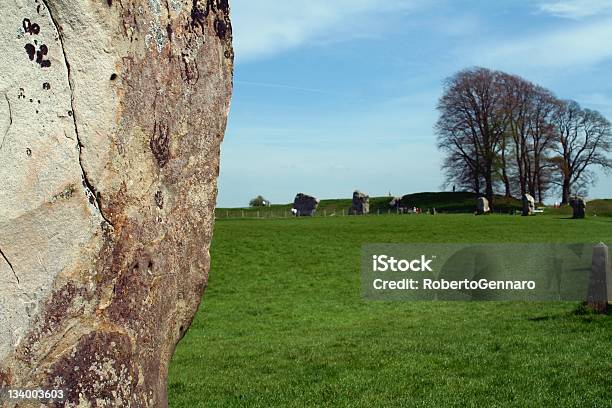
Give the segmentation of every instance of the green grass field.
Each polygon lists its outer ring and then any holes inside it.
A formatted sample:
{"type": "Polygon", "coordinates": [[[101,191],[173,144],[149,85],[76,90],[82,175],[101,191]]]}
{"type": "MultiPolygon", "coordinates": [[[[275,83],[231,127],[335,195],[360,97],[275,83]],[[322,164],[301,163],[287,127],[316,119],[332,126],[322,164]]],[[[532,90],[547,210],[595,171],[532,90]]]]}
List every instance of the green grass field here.
{"type": "Polygon", "coordinates": [[[360,298],[359,261],[361,244],[369,242],[425,243],[462,242],[612,242],[612,218],[599,216],[575,221],[562,215],[525,217],[495,215],[478,217],[467,215],[425,215],[268,219],[230,219],[217,221],[212,248],[212,264],[209,285],[199,312],[188,333],[177,348],[169,373],[169,395],[171,407],[300,407],[309,406],[374,407],[378,406],[455,407],[612,407],[612,316],[575,314],[578,303],[469,302],[366,302],[360,298]]]}

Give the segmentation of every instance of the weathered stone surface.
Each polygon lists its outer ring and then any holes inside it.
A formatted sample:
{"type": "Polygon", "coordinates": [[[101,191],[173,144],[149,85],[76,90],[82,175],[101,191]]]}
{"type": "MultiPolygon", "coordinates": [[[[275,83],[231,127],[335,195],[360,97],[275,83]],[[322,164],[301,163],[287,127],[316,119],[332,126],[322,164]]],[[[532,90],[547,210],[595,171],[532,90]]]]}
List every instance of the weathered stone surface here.
{"type": "Polygon", "coordinates": [[[69,404],[85,406],[157,407],[166,405],[166,381],[168,365],[177,341],[184,335],[199,304],[207,280],[220,146],[224,134],[231,93],[233,65],[232,37],[228,1],[154,0],[88,1],[0,0],[0,209],[0,386],[29,387],[59,387],[67,390],[69,404]]]}
{"type": "Polygon", "coordinates": [[[570,204],[573,210],[573,218],[585,218],[586,205],[586,201],[583,197],[575,196],[570,199],[570,204]]]}
{"type": "Polygon", "coordinates": [[[369,196],[357,190],[353,194],[352,201],[352,205],[349,210],[349,214],[354,215],[363,215],[369,213],[369,196]]]}
{"type": "Polygon", "coordinates": [[[484,197],[478,197],[476,203],[476,213],[477,215],[481,215],[486,214],[490,212],[490,209],[488,200],[484,197]]]}
{"type": "Polygon", "coordinates": [[[293,208],[297,211],[294,213],[298,216],[314,216],[319,203],[319,199],[302,193],[298,193],[294,200],[293,208]]]}
{"type": "Polygon", "coordinates": [[[534,214],[535,212],[535,199],[529,194],[524,194],[522,197],[522,216],[529,216],[534,214]]]}
{"type": "Polygon", "coordinates": [[[601,243],[593,248],[592,264],[587,299],[588,305],[593,309],[601,313],[605,313],[608,307],[608,303],[612,301],[612,271],[609,256],[609,252],[608,248],[605,244],[601,243]]]}

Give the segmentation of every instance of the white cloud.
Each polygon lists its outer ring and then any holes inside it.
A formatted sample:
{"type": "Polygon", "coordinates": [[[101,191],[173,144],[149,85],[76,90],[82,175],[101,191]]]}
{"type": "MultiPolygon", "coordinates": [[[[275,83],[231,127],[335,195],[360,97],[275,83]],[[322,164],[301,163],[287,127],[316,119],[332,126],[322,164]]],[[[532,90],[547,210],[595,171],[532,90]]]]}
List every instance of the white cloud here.
{"type": "Polygon", "coordinates": [[[593,65],[612,58],[612,18],[604,18],[587,24],[575,25],[562,29],[522,38],[516,38],[501,44],[489,44],[486,49],[478,51],[475,57],[477,63],[495,67],[508,68],[542,67],[547,68],[564,68],[593,65]]]}
{"type": "Polygon", "coordinates": [[[341,40],[372,35],[372,19],[410,10],[423,0],[397,0],[392,2],[381,0],[310,0],[306,2],[294,0],[234,0],[232,6],[234,37],[237,58],[244,61],[275,54],[285,50],[315,42],[326,42],[332,40],[341,40]]]}
{"type": "Polygon", "coordinates": [[[612,2],[609,0],[558,0],[554,1],[546,1],[539,5],[540,11],[559,17],[578,19],[593,16],[600,15],[603,13],[612,11],[612,2]]]}

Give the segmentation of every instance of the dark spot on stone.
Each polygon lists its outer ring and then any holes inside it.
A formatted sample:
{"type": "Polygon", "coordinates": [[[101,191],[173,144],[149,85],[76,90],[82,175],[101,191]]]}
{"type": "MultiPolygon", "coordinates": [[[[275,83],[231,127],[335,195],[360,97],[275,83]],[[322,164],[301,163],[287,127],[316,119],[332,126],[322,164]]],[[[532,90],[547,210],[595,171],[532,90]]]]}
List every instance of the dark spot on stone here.
{"type": "Polygon", "coordinates": [[[172,40],[172,37],[173,31],[172,27],[170,23],[168,23],[166,27],[167,35],[170,40],[172,40]]]}
{"type": "Polygon", "coordinates": [[[50,90],[51,88],[50,84],[49,82],[45,82],[44,84],[43,82],[43,89],[46,90],[50,90]]]}
{"type": "Polygon", "coordinates": [[[0,371],[0,387],[8,387],[11,383],[12,385],[12,377],[11,370],[7,368],[7,371],[0,371]]]}
{"type": "Polygon", "coordinates": [[[31,61],[34,60],[34,56],[36,56],[36,62],[43,68],[47,68],[51,66],[51,62],[44,57],[48,54],[48,47],[44,44],[40,44],[38,52],[33,44],[28,43],[24,47],[28,56],[31,61]]]}
{"type": "Polygon", "coordinates": [[[70,109],[68,112],[68,116],[72,116],[72,112],[70,109]]]}
{"type": "Polygon", "coordinates": [[[44,59],[48,52],[48,48],[45,44],[41,44],[43,45],[40,45],[39,49],[36,53],[36,62],[42,67],[49,67],[50,65],[50,61],[44,59]]]}
{"type": "Polygon", "coordinates": [[[155,200],[155,202],[158,208],[162,209],[164,203],[163,194],[161,191],[157,191],[154,198],[155,200]]]}
{"type": "Polygon", "coordinates": [[[181,52],[181,59],[183,64],[181,66],[181,76],[184,81],[190,84],[194,84],[198,82],[199,78],[199,70],[196,61],[192,58],[190,56],[189,52],[181,52]]]}
{"type": "Polygon", "coordinates": [[[193,0],[191,14],[191,24],[193,28],[197,25],[203,28],[205,24],[205,21],[211,11],[215,12],[215,0],[206,0],[206,5],[204,9],[199,5],[199,0],[193,0]]]}
{"type": "Polygon", "coordinates": [[[150,261],[148,262],[148,266],[147,266],[149,270],[151,270],[153,266],[153,263],[154,262],[150,261]]]}
{"type": "Polygon", "coordinates": [[[162,168],[166,165],[169,160],[170,156],[169,143],[170,145],[169,134],[169,126],[165,123],[159,123],[156,121],[155,123],[153,136],[150,140],[149,144],[152,151],[159,167],[162,168]]]}
{"type": "Polygon", "coordinates": [[[89,203],[93,205],[94,205],[95,201],[95,199],[93,195],[89,194],[88,197],[89,195],[89,203]]]}
{"type": "Polygon", "coordinates": [[[36,51],[34,45],[33,45],[29,43],[24,46],[26,53],[27,53],[30,60],[33,62],[36,51]]]}
{"type": "Polygon", "coordinates": [[[134,270],[138,270],[139,268],[139,264],[136,262],[133,267],[132,269],[134,270]]]}
{"type": "Polygon", "coordinates": [[[40,9],[41,5],[39,5],[41,4],[37,5],[37,9],[35,10],[37,10],[37,14],[40,14],[40,9]]]}
{"type": "Polygon", "coordinates": [[[31,99],[30,97],[29,102],[32,103],[33,101],[32,97],[31,99]]]}
{"type": "Polygon", "coordinates": [[[107,0],[107,4],[110,8],[112,5],[112,0],[107,0]]]}
{"type": "Polygon", "coordinates": [[[24,19],[23,22],[23,27],[25,32],[30,34],[31,35],[38,35],[40,31],[40,27],[39,25],[35,23],[31,23],[29,19],[24,19]]]}
{"type": "Polygon", "coordinates": [[[27,156],[31,156],[32,154],[32,152],[30,148],[26,148],[26,154],[27,156]]]}
{"type": "Polygon", "coordinates": [[[215,31],[217,35],[221,40],[225,40],[226,35],[227,31],[227,27],[224,21],[220,20],[221,19],[216,19],[214,25],[215,31]]]}
{"type": "Polygon", "coordinates": [[[117,78],[117,74],[116,73],[113,73],[112,75],[111,73],[110,80],[113,81],[117,78]]]}
{"type": "Polygon", "coordinates": [[[222,11],[226,14],[230,13],[229,12],[229,1],[227,0],[218,0],[217,4],[219,9],[222,11]]]}

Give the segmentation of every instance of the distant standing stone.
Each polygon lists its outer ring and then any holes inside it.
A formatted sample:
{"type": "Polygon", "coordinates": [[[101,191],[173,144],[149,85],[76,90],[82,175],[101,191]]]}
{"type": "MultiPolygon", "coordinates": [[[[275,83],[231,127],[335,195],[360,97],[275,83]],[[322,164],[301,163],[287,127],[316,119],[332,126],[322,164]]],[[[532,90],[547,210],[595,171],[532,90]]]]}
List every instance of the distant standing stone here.
{"type": "Polygon", "coordinates": [[[587,302],[590,307],[600,313],[607,313],[608,302],[612,301],[612,271],[610,263],[608,247],[604,244],[600,243],[593,248],[592,266],[587,297],[587,302]]]}
{"type": "Polygon", "coordinates": [[[394,197],[389,203],[389,207],[390,207],[394,209],[398,209],[401,205],[401,197],[394,197]]]}
{"type": "Polygon", "coordinates": [[[352,202],[352,206],[349,210],[349,215],[363,215],[369,213],[369,196],[357,190],[353,194],[352,202]]]}
{"type": "Polygon", "coordinates": [[[297,212],[297,216],[314,216],[318,205],[320,200],[316,198],[302,193],[298,193],[295,197],[293,207],[297,212]]]}
{"type": "Polygon", "coordinates": [[[573,209],[573,218],[577,219],[578,218],[585,218],[586,202],[584,198],[579,196],[575,196],[571,198],[570,203],[573,209]]]}
{"type": "Polygon", "coordinates": [[[522,215],[525,216],[529,216],[534,214],[535,212],[535,199],[529,194],[524,194],[522,197],[522,215]]]}
{"type": "Polygon", "coordinates": [[[481,215],[486,214],[490,212],[490,209],[488,200],[484,197],[478,197],[477,200],[476,206],[477,208],[476,213],[477,215],[481,215]]]}

